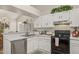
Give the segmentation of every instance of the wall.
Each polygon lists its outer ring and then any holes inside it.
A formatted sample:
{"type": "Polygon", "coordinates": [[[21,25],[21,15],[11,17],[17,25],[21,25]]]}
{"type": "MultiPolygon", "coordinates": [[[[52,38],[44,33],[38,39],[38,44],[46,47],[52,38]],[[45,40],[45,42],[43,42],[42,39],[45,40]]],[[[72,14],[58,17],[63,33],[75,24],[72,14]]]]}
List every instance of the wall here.
{"type": "MultiPolygon", "coordinates": [[[[8,19],[9,23],[9,27],[6,31],[5,29],[5,32],[11,31],[14,31],[15,33],[16,29],[16,21],[15,21],[18,16],[18,14],[14,13],[11,12],[3,9],[0,9],[0,17],[2,18],[6,17],[8,19]]],[[[3,19],[2,21],[4,22],[3,19]]]]}

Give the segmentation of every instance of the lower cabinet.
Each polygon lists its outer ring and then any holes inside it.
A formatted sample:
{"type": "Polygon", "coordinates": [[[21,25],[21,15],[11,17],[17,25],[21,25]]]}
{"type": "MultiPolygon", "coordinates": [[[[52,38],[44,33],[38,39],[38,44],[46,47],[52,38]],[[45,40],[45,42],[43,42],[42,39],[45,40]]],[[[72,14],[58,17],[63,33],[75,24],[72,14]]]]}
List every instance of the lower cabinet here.
{"type": "Polygon", "coordinates": [[[38,37],[34,37],[36,38],[33,38],[33,49],[36,50],[38,49],[39,45],[38,46],[39,42],[39,38],[38,37]]]}
{"type": "Polygon", "coordinates": [[[30,54],[37,50],[38,50],[38,49],[39,45],[38,47],[39,41],[38,42],[39,38],[37,37],[31,37],[33,38],[28,38],[27,41],[27,54],[30,54]]]}
{"type": "Polygon", "coordinates": [[[27,50],[26,49],[26,44],[27,46],[26,41],[25,39],[21,39],[23,40],[19,40],[11,41],[11,53],[14,54],[25,54],[27,50]]]}
{"type": "Polygon", "coordinates": [[[51,53],[51,43],[50,39],[45,39],[44,49],[48,52],[51,53]]]}
{"type": "Polygon", "coordinates": [[[38,42],[39,41],[38,47],[39,45],[39,49],[43,49],[44,51],[45,42],[44,38],[39,38],[38,42]]]}
{"type": "Polygon", "coordinates": [[[47,53],[51,53],[51,39],[50,38],[48,39],[44,37],[34,37],[32,38],[28,38],[27,41],[27,53],[30,54],[35,51],[37,50],[41,50],[46,52],[47,53]]]}
{"type": "Polygon", "coordinates": [[[47,52],[47,53],[51,53],[51,39],[49,38],[50,39],[44,38],[40,38],[39,41],[39,49],[41,49],[47,52]]]}
{"type": "Polygon", "coordinates": [[[27,52],[28,54],[33,52],[34,50],[34,38],[28,38],[27,41],[27,52]]]}
{"type": "Polygon", "coordinates": [[[35,37],[27,38],[22,39],[14,40],[11,41],[7,39],[4,37],[3,44],[3,53],[6,54],[31,54],[35,51],[40,50],[47,52],[45,53],[50,53],[51,51],[51,38],[47,38],[47,36],[43,37],[39,36],[35,37]]]}
{"type": "Polygon", "coordinates": [[[73,54],[79,54],[79,41],[74,39],[75,40],[70,40],[70,53],[73,54]]]}

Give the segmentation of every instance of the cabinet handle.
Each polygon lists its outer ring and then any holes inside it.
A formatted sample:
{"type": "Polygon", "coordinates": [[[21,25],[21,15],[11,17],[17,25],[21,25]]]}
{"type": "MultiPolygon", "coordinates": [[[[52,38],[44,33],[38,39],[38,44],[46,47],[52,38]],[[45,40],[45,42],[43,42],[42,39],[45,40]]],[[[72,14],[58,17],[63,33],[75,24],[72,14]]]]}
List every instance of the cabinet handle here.
{"type": "Polygon", "coordinates": [[[63,16],[59,16],[59,19],[63,18],[61,17],[63,16]]]}

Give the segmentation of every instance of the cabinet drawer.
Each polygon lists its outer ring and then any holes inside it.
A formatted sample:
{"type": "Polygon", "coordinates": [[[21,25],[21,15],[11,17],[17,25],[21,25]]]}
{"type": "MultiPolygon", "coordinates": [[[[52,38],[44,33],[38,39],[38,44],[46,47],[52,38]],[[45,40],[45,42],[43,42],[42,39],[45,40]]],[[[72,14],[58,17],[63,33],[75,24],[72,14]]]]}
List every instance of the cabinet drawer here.
{"type": "Polygon", "coordinates": [[[69,43],[74,44],[79,44],[79,41],[77,40],[73,40],[75,39],[69,41],[71,42],[69,43]]]}
{"type": "Polygon", "coordinates": [[[71,44],[70,47],[70,53],[73,54],[79,54],[79,45],[77,44],[71,44]]]}

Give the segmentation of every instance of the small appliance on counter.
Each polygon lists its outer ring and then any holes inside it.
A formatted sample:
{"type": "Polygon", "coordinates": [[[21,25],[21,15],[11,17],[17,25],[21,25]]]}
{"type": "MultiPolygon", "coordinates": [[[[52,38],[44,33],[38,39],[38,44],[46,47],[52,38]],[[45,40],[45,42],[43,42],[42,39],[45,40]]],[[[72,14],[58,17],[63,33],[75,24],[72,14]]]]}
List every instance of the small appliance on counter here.
{"type": "Polygon", "coordinates": [[[77,27],[74,27],[74,31],[72,32],[72,36],[75,37],[79,37],[79,30],[78,32],[77,27]]]}

